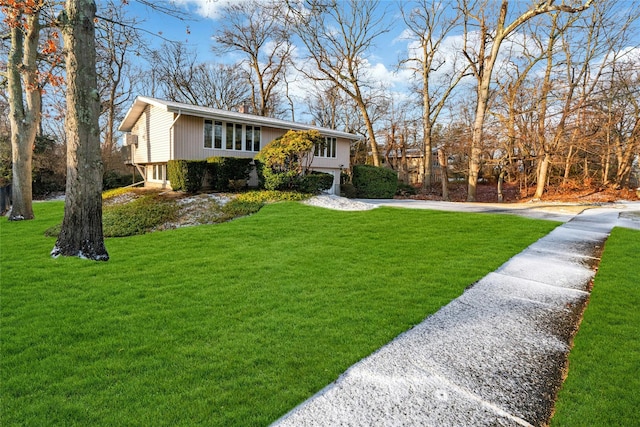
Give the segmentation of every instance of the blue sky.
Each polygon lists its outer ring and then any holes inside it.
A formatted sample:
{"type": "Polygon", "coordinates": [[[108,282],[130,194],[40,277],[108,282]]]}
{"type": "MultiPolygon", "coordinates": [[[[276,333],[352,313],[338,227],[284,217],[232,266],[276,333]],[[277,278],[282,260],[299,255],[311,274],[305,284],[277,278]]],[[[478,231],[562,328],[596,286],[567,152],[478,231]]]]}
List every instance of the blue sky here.
{"type": "MultiPolygon", "coordinates": [[[[212,38],[221,19],[220,10],[228,0],[177,0],[157,2],[176,7],[188,14],[188,19],[183,21],[138,3],[134,0],[130,0],[127,7],[131,14],[144,21],[140,26],[148,33],[160,35],[164,38],[185,43],[191,48],[196,50],[199,62],[221,62],[225,63],[236,62],[245,58],[231,53],[221,57],[212,51],[213,42],[212,38]]],[[[382,0],[380,10],[386,24],[390,26],[390,32],[381,35],[374,49],[367,58],[371,67],[371,73],[375,81],[382,83],[400,99],[407,99],[408,72],[397,73],[395,68],[401,54],[407,51],[408,40],[401,40],[403,28],[401,15],[395,0],[382,0]]],[[[308,81],[302,77],[293,76],[290,81],[289,91],[295,102],[295,120],[303,122],[311,120],[306,111],[304,99],[309,92],[308,81]]],[[[162,46],[163,39],[146,34],[145,38],[156,47],[162,46]]]]}
{"type": "MultiPolygon", "coordinates": [[[[172,5],[188,13],[190,19],[183,21],[151,9],[132,0],[128,7],[131,13],[146,21],[140,26],[151,33],[160,35],[171,40],[185,42],[191,47],[197,49],[199,60],[204,61],[226,62],[232,58],[221,58],[216,56],[211,49],[214,43],[212,39],[219,21],[221,7],[230,1],[244,1],[242,0],[179,0],[156,2],[172,5]]],[[[376,50],[372,52],[369,58],[373,65],[381,69],[383,65],[390,74],[400,55],[407,47],[407,41],[398,39],[402,33],[401,17],[395,1],[383,0],[381,4],[381,12],[386,9],[387,13],[383,15],[385,22],[391,27],[389,32],[381,36],[377,43],[376,50]]],[[[162,39],[158,37],[148,37],[150,42],[158,45],[162,44],[162,39]]]]}
{"type": "MultiPolygon", "coordinates": [[[[212,52],[213,42],[212,37],[221,18],[220,10],[228,1],[237,2],[246,0],[184,0],[158,1],[157,3],[176,7],[188,14],[188,19],[182,21],[174,17],[166,15],[138,3],[134,0],[130,0],[128,8],[132,14],[146,21],[140,26],[147,31],[172,40],[185,42],[192,48],[197,49],[199,61],[224,62],[234,62],[233,56],[220,57],[212,52]]],[[[407,70],[396,72],[396,65],[399,58],[407,53],[410,41],[402,37],[405,26],[398,5],[406,5],[408,1],[381,0],[380,9],[384,21],[389,27],[390,31],[379,38],[376,45],[367,58],[370,65],[370,71],[376,81],[383,82],[389,90],[399,95],[399,99],[405,96],[409,74],[407,70]]],[[[620,0],[619,8],[638,11],[640,6],[632,0],[620,0]]],[[[637,32],[631,43],[636,49],[636,57],[640,65],[640,32],[637,32]]],[[[526,7],[532,2],[528,0],[513,0],[511,8],[526,7]]],[[[454,36],[445,43],[448,47],[447,52],[461,51],[459,47],[453,48],[454,36]]],[[[162,42],[161,38],[148,36],[150,43],[159,46],[162,42]]],[[[508,51],[507,46],[503,46],[502,51],[508,51]]],[[[305,92],[302,86],[299,93],[305,92]]]]}

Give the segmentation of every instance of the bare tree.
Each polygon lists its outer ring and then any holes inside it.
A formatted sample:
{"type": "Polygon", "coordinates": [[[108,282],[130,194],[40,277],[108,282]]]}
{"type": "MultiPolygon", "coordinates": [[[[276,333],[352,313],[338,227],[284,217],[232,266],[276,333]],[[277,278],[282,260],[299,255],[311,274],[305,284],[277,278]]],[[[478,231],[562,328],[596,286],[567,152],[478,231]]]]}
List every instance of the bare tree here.
{"type": "Polygon", "coordinates": [[[378,36],[388,32],[388,27],[383,24],[383,14],[379,14],[379,1],[335,0],[305,0],[301,6],[291,1],[287,2],[293,14],[295,32],[302,41],[307,50],[305,60],[311,61],[315,68],[304,67],[299,70],[312,80],[332,83],[356,102],[366,126],[373,164],[379,166],[381,161],[370,111],[374,97],[365,93],[372,90],[371,77],[367,75],[367,65],[366,56],[378,36]]]}
{"type": "Polygon", "coordinates": [[[9,220],[28,220],[34,218],[32,203],[32,162],[33,148],[41,119],[42,87],[37,66],[37,59],[41,26],[40,17],[43,4],[39,2],[29,6],[25,3],[2,0],[1,5],[6,15],[6,21],[10,27],[11,45],[7,63],[7,75],[12,155],[12,192],[13,204],[9,216],[9,220]]]}
{"type": "MultiPolygon", "coordinates": [[[[315,125],[357,134],[366,137],[367,131],[358,108],[354,101],[336,86],[326,82],[314,82],[312,89],[308,91],[304,101],[311,119],[311,123],[315,125]]],[[[351,153],[351,164],[364,164],[367,159],[367,146],[360,140],[352,142],[351,153]]]]}
{"type": "Polygon", "coordinates": [[[538,15],[558,11],[569,13],[575,13],[587,9],[594,0],[588,0],[582,5],[574,7],[562,3],[556,5],[554,0],[547,0],[536,3],[524,12],[517,14],[509,23],[509,0],[502,0],[494,25],[490,24],[489,0],[472,4],[469,0],[459,0],[459,6],[464,16],[464,44],[463,53],[469,62],[472,71],[477,80],[476,97],[476,109],[469,162],[468,201],[476,201],[476,190],[481,162],[483,130],[489,97],[493,70],[503,41],[529,20],[538,15]],[[477,22],[477,27],[472,31],[473,22],[477,22]],[[477,50],[471,49],[475,43],[477,50]]]}
{"type": "Polygon", "coordinates": [[[229,110],[239,109],[246,99],[250,98],[251,89],[244,79],[242,70],[235,64],[217,64],[201,63],[197,65],[196,74],[193,84],[196,92],[201,95],[202,101],[200,105],[229,110]]]}
{"type": "Polygon", "coordinates": [[[67,178],[65,210],[61,231],[51,254],[55,257],[62,255],[79,257],[105,261],[110,259],[104,244],[102,225],[102,163],[100,149],[100,130],[99,125],[100,99],[97,85],[95,32],[94,23],[97,6],[93,0],[67,0],[60,20],[66,52],[67,102],[66,130],[67,134],[67,178]]]}
{"type": "MultiPolygon", "coordinates": [[[[591,146],[596,133],[595,129],[604,125],[586,126],[580,122],[592,115],[588,111],[603,77],[618,54],[612,42],[624,32],[626,25],[619,25],[619,16],[610,9],[615,2],[597,2],[589,14],[582,17],[572,16],[563,30],[554,30],[558,33],[550,35],[545,72],[539,89],[538,120],[535,142],[538,161],[536,189],[534,199],[541,199],[551,174],[550,167],[555,156],[562,152],[564,147],[569,146],[565,164],[566,175],[571,158],[577,147],[582,145],[585,153],[594,150],[591,146]],[[556,56],[552,47],[557,38],[561,45],[556,56]],[[578,137],[583,141],[591,141],[586,144],[579,144],[578,137]]],[[[553,13],[554,24],[559,18],[560,12],[553,13]]]]}
{"type": "Polygon", "coordinates": [[[253,112],[261,116],[274,115],[276,109],[273,103],[273,98],[284,73],[290,61],[293,48],[290,37],[289,22],[287,18],[287,8],[278,1],[268,1],[251,0],[244,2],[229,2],[223,9],[222,14],[226,17],[214,37],[218,45],[216,49],[223,52],[239,52],[247,58],[243,61],[246,66],[247,80],[251,83],[252,93],[253,112]]]}
{"type": "Polygon", "coordinates": [[[159,50],[152,51],[150,54],[151,59],[150,64],[154,71],[154,80],[167,99],[196,105],[201,104],[200,94],[195,89],[196,71],[198,67],[197,54],[193,51],[187,50],[183,43],[173,42],[165,42],[159,50]]]}
{"type": "Polygon", "coordinates": [[[421,172],[423,189],[427,189],[431,186],[432,166],[431,158],[433,150],[433,129],[442,110],[453,91],[468,70],[470,66],[459,66],[455,56],[447,58],[442,45],[447,36],[456,28],[460,22],[461,14],[450,16],[450,11],[454,5],[453,1],[434,2],[430,0],[417,0],[411,4],[409,13],[402,9],[403,18],[412,39],[416,41],[418,45],[413,54],[401,61],[401,65],[409,66],[420,79],[421,83],[419,90],[422,102],[423,168],[421,172]],[[448,67],[447,71],[442,69],[448,67]]]}
{"type": "Polygon", "coordinates": [[[116,131],[118,123],[133,95],[134,86],[137,80],[131,65],[133,55],[140,50],[142,43],[138,28],[139,21],[128,16],[124,8],[124,3],[113,0],[108,0],[103,6],[96,25],[96,34],[97,52],[96,61],[98,80],[98,85],[101,101],[102,153],[106,171],[117,169],[124,165],[120,156],[116,155],[118,151],[116,136],[116,131]]]}
{"type": "Polygon", "coordinates": [[[602,132],[606,147],[602,169],[603,181],[605,185],[610,183],[618,189],[628,184],[633,166],[634,158],[640,157],[640,100],[638,94],[640,86],[640,73],[633,62],[621,60],[619,64],[614,63],[610,72],[609,81],[603,85],[601,95],[605,95],[604,99],[594,105],[599,111],[602,132]]]}
{"type": "Polygon", "coordinates": [[[326,87],[322,87],[323,85],[315,84],[315,90],[307,93],[306,101],[311,118],[313,124],[324,127],[335,129],[344,128],[344,124],[341,119],[345,117],[345,106],[344,99],[342,99],[340,90],[335,85],[326,87]]]}
{"type": "Polygon", "coordinates": [[[165,98],[173,101],[229,110],[238,109],[251,95],[251,90],[245,78],[244,73],[238,65],[214,64],[199,62],[196,51],[189,51],[183,43],[171,42],[173,43],[164,43],[161,49],[151,53],[153,78],[156,87],[152,92],[162,93],[165,98]]]}

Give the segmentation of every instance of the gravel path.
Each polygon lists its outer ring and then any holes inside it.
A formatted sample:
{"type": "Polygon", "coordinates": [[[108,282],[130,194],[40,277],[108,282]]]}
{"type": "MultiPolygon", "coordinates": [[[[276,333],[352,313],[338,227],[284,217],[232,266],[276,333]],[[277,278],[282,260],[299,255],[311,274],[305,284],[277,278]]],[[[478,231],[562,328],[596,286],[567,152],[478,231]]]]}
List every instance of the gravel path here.
{"type": "MultiPolygon", "coordinates": [[[[640,212],[640,204],[629,204],[621,207],[588,209],[577,215],[571,213],[566,222],[472,286],[458,298],[424,321],[350,368],[333,383],[274,423],[278,426],[517,426],[545,425],[551,417],[555,398],[565,371],[572,338],[577,329],[604,243],[613,227],[619,224],[620,208],[640,212]]],[[[533,209],[516,211],[511,213],[532,215],[533,209]]],[[[546,213],[533,215],[564,216],[564,212],[546,213]]],[[[410,202],[411,207],[428,208],[410,202]]],[[[463,210],[479,208],[474,204],[463,210]]],[[[631,225],[640,229],[640,222],[631,225]]],[[[325,200],[328,208],[332,201],[325,200]]]]}

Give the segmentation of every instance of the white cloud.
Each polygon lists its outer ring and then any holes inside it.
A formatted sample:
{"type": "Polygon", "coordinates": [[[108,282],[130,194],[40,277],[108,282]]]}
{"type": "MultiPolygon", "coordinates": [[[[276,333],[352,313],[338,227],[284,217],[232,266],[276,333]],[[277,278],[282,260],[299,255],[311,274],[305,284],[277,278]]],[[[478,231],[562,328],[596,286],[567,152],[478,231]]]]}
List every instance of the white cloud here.
{"type": "Polygon", "coordinates": [[[205,18],[213,19],[217,19],[221,17],[220,14],[222,9],[230,4],[249,1],[247,0],[172,0],[172,3],[177,6],[184,7],[205,18]]]}

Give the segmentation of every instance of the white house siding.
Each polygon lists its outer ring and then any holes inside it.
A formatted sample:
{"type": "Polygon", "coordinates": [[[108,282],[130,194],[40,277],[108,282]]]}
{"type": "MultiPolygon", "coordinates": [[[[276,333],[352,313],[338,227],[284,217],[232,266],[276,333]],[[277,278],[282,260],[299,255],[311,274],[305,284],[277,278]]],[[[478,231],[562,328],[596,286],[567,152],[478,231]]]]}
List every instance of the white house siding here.
{"type": "Polygon", "coordinates": [[[134,128],[132,133],[138,135],[138,146],[135,153],[134,162],[140,164],[165,162],[170,159],[170,129],[174,114],[162,110],[157,107],[148,105],[140,116],[134,128]]]}
{"type": "Polygon", "coordinates": [[[152,107],[149,133],[153,146],[152,153],[150,161],[154,163],[162,162],[166,162],[171,159],[171,134],[174,130],[170,128],[174,120],[174,114],[161,110],[157,107],[152,107]]]}
{"type": "Polygon", "coordinates": [[[132,150],[132,157],[133,163],[141,164],[149,162],[149,140],[146,129],[147,127],[147,119],[150,108],[148,105],[147,107],[134,126],[131,133],[137,136],[137,145],[134,146],[132,150]]]}

